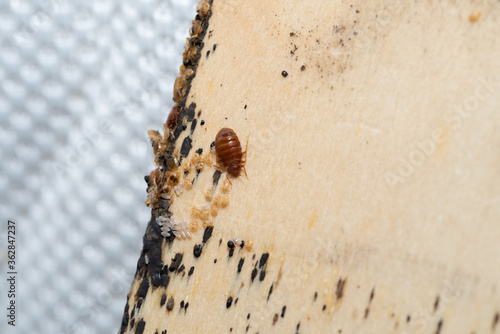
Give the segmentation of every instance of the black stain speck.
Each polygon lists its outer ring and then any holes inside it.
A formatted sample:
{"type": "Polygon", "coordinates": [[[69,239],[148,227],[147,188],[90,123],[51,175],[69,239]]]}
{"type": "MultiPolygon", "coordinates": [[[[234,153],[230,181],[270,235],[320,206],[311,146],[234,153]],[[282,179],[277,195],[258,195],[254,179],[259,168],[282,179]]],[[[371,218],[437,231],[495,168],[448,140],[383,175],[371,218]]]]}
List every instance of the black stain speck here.
{"type": "Polygon", "coordinates": [[[213,230],[213,226],[209,226],[205,229],[203,237],[203,243],[205,243],[209,240],[212,235],[213,230]]]}
{"type": "Polygon", "coordinates": [[[180,152],[181,155],[185,157],[188,155],[192,147],[192,140],[188,135],[183,141],[180,152]]]}
{"type": "Polygon", "coordinates": [[[136,329],[135,334],[142,334],[144,331],[146,323],[142,318],[137,324],[137,325],[136,329]]]}
{"type": "Polygon", "coordinates": [[[269,253],[263,253],[260,259],[259,264],[259,268],[261,268],[266,264],[269,257],[269,253]]]}
{"type": "Polygon", "coordinates": [[[281,74],[285,79],[288,75],[287,71],[282,71],[281,74]]]}
{"type": "Polygon", "coordinates": [[[268,294],[267,299],[268,302],[273,291],[273,288],[274,284],[275,283],[271,284],[268,294]]]}
{"type": "Polygon", "coordinates": [[[347,279],[348,278],[342,279],[342,276],[338,281],[336,291],[336,296],[337,300],[341,299],[342,298],[344,294],[344,290],[347,279]]]}
{"type": "Polygon", "coordinates": [[[148,278],[144,278],[138,290],[137,291],[137,298],[145,298],[148,291],[150,284],[149,285],[149,280],[148,278]]]}
{"type": "Polygon", "coordinates": [[[437,325],[437,328],[435,333],[438,334],[440,334],[442,328],[443,322],[442,318],[441,321],[440,319],[437,325]]]}
{"type": "Polygon", "coordinates": [[[436,312],[439,306],[440,299],[439,295],[437,296],[436,297],[433,307],[434,312],[436,312]]]}
{"type": "Polygon", "coordinates": [[[222,173],[222,171],[220,170],[216,170],[213,175],[213,186],[215,187],[217,186],[222,173]]]}
{"type": "Polygon", "coordinates": [[[237,272],[240,273],[244,263],[245,258],[244,260],[244,258],[240,258],[238,265],[238,269],[237,272]]]}
{"type": "Polygon", "coordinates": [[[255,268],[254,268],[251,273],[251,281],[253,282],[256,276],[257,276],[258,270],[255,268]]]}
{"type": "Polygon", "coordinates": [[[200,256],[202,252],[202,246],[200,245],[195,245],[193,250],[193,254],[195,258],[201,257],[200,256]]]}
{"type": "Polygon", "coordinates": [[[232,304],[233,300],[233,298],[231,296],[227,299],[226,304],[226,308],[230,308],[232,304]]]}
{"type": "Polygon", "coordinates": [[[261,270],[259,277],[259,280],[262,281],[264,280],[266,275],[266,271],[264,270],[265,269],[261,270]]]}
{"type": "Polygon", "coordinates": [[[181,253],[176,253],[172,259],[171,258],[172,262],[169,267],[169,271],[172,272],[173,272],[179,269],[180,266],[183,258],[183,254],[181,253]]]}

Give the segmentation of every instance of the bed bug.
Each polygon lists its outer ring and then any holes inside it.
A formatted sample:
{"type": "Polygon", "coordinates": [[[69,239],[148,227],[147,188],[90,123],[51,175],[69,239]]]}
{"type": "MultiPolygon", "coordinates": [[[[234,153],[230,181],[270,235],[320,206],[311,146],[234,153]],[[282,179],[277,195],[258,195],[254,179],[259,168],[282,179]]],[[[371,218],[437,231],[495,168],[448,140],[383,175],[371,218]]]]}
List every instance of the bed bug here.
{"type": "MultiPolygon", "coordinates": [[[[246,148],[243,152],[239,139],[234,130],[227,128],[223,128],[216,134],[215,144],[215,148],[217,156],[226,169],[229,175],[233,177],[238,177],[243,169],[246,175],[245,165],[246,159],[246,148]]],[[[248,146],[248,139],[247,144],[248,146]]]]}
{"type": "Polygon", "coordinates": [[[179,108],[176,104],[176,106],[174,106],[170,112],[166,123],[167,123],[167,127],[172,130],[174,129],[177,123],[179,114],[179,108]]]}

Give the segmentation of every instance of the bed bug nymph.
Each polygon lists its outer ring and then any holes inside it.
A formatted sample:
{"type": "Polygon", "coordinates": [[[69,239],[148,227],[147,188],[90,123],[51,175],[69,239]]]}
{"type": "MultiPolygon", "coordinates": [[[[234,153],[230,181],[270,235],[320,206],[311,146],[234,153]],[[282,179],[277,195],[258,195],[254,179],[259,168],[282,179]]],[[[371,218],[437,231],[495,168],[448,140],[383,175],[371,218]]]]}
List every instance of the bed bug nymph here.
{"type": "MultiPolygon", "coordinates": [[[[227,128],[223,128],[216,134],[215,145],[215,150],[218,158],[224,166],[231,177],[238,177],[243,169],[243,170],[247,176],[245,167],[247,147],[243,152],[239,139],[234,130],[227,128]]],[[[247,140],[247,144],[248,146],[248,138],[247,140]]]]}

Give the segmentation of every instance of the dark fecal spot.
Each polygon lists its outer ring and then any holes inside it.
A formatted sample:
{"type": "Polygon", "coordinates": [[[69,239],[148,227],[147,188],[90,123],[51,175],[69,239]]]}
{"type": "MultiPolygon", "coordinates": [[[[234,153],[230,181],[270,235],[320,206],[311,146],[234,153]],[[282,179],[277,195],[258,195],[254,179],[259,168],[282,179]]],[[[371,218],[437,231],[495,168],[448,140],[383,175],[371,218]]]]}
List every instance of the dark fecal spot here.
{"type": "Polygon", "coordinates": [[[138,290],[137,291],[137,298],[145,298],[149,288],[150,284],[149,285],[149,280],[148,278],[144,278],[138,290]]]}
{"type": "Polygon", "coordinates": [[[434,312],[436,312],[439,306],[440,298],[441,297],[437,296],[436,297],[433,308],[434,310],[434,312]]]}
{"type": "Polygon", "coordinates": [[[174,139],[177,139],[180,135],[186,128],[186,124],[185,126],[182,122],[178,122],[175,129],[174,134],[174,139]]]}
{"type": "Polygon", "coordinates": [[[247,315],[247,320],[249,320],[251,315],[249,312],[247,315]]]}
{"type": "Polygon", "coordinates": [[[343,280],[341,279],[343,278],[339,278],[337,285],[336,292],[336,296],[337,300],[341,299],[342,298],[344,293],[344,289],[347,278],[343,280]]]}
{"type": "Polygon", "coordinates": [[[281,74],[285,79],[288,75],[289,74],[285,71],[282,71],[281,74]]]}
{"type": "Polygon", "coordinates": [[[274,314],[272,325],[274,326],[278,320],[279,318],[279,316],[276,312],[275,315],[274,314]]]}
{"type": "Polygon", "coordinates": [[[322,308],[322,311],[325,311],[326,309],[326,304],[324,304],[322,308]]]}
{"type": "Polygon", "coordinates": [[[238,302],[239,298],[236,298],[234,304],[236,305],[238,302]]]}
{"type": "Polygon", "coordinates": [[[306,68],[306,66],[304,65],[301,66],[301,71],[304,71],[306,68]]]}
{"type": "Polygon", "coordinates": [[[194,119],[195,115],[195,111],[196,105],[195,103],[191,103],[187,110],[186,111],[186,116],[188,117],[188,121],[192,121],[194,119]]]}
{"type": "Polygon", "coordinates": [[[202,251],[202,246],[200,245],[195,245],[193,250],[193,254],[195,258],[197,258],[201,255],[202,251]]]}
{"type": "Polygon", "coordinates": [[[259,268],[261,268],[266,264],[269,257],[269,253],[263,253],[261,257],[259,263],[259,268]]]}
{"type": "Polygon", "coordinates": [[[200,124],[202,127],[205,123],[205,121],[203,120],[201,120],[200,124]]]}
{"type": "Polygon", "coordinates": [[[440,334],[442,328],[443,322],[442,318],[441,321],[440,319],[437,325],[436,334],[440,334]]]}
{"type": "Polygon", "coordinates": [[[181,273],[185,268],[184,264],[182,264],[177,271],[177,273],[181,273]]]}
{"type": "Polygon", "coordinates": [[[411,316],[409,315],[407,315],[406,321],[408,324],[411,320],[411,316]]]}
{"type": "Polygon", "coordinates": [[[244,240],[241,240],[240,248],[244,248],[245,242],[244,240]]]}
{"type": "Polygon", "coordinates": [[[218,44],[214,44],[213,47],[213,52],[215,52],[217,45],[218,44]]]}
{"type": "Polygon", "coordinates": [[[213,175],[213,186],[215,187],[217,186],[222,173],[222,171],[220,170],[216,170],[213,175]]]}
{"type": "Polygon", "coordinates": [[[167,294],[163,293],[161,299],[160,306],[163,306],[165,304],[166,300],[166,295],[167,294]]]}
{"type": "Polygon", "coordinates": [[[313,302],[315,302],[317,300],[318,294],[319,293],[315,292],[313,298],[313,302]]]}
{"type": "Polygon", "coordinates": [[[374,297],[375,293],[375,288],[373,288],[371,292],[369,302],[371,303],[374,297]]]}
{"type": "Polygon", "coordinates": [[[185,303],[183,299],[180,303],[180,307],[181,309],[184,308],[185,303]]]}
{"type": "Polygon", "coordinates": [[[137,324],[137,325],[136,329],[135,334],[142,334],[144,331],[146,323],[145,322],[142,318],[137,324]]]}
{"type": "Polygon", "coordinates": [[[251,273],[251,281],[253,282],[256,276],[257,276],[258,270],[255,268],[254,268],[251,273]]]}
{"type": "Polygon", "coordinates": [[[283,306],[281,314],[281,317],[284,318],[286,310],[286,306],[283,306]]]}
{"type": "Polygon", "coordinates": [[[205,243],[209,240],[212,235],[213,230],[213,226],[209,226],[205,229],[203,237],[203,243],[205,243]]]}
{"type": "Polygon", "coordinates": [[[167,306],[166,307],[168,311],[172,311],[174,307],[175,302],[174,301],[173,297],[170,297],[167,303],[167,306]]]}
{"type": "Polygon", "coordinates": [[[244,109],[247,109],[247,105],[246,106],[245,104],[244,109]]]}
{"type": "Polygon", "coordinates": [[[188,274],[190,276],[193,274],[194,270],[194,266],[192,266],[189,271],[188,274]]]}
{"type": "Polygon", "coordinates": [[[160,286],[167,287],[169,283],[170,278],[168,275],[168,266],[164,266],[161,271],[153,273],[152,274],[152,283],[154,287],[158,287],[160,286]]]}
{"type": "Polygon", "coordinates": [[[197,119],[194,119],[191,124],[191,133],[192,135],[196,127],[197,123],[197,119]]]}
{"type": "Polygon", "coordinates": [[[176,253],[174,257],[174,258],[170,259],[172,260],[172,262],[169,267],[169,271],[172,272],[176,271],[180,266],[183,258],[183,254],[181,253],[176,253]]]}
{"type": "Polygon", "coordinates": [[[273,288],[274,284],[275,283],[271,284],[268,294],[267,299],[268,302],[273,291],[273,288]]]}
{"type": "Polygon", "coordinates": [[[231,240],[230,239],[227,243],[228,248],[232,249],[235,248],[235,245],[233,241],[231,240]]]}
{"type": "Polygon", "coordinates": [[[180,152],[181,155],[185,157],[188,155],[192,147],[192,140],[188,135],[183,141],[180,152]]]}
{"type": "Polygon", "coordinates": [[[210,50],[208,50],[206,54],[206,58],[208,58],[210,54],[210,50]]]}
{"type": "Polygon", "coordinates": [[[218,263],[217,262],[217,259],[214,259],[214,264],[218,263]]]}
{"type": "Polygon", "coordinates": [[[240,273],[243,265],[244,263],[244,258],[240,258],[238,265],[238,267],[237,272],[240,273]]]}
{"type": "Polygon", "coordinates": [[[234,248],[233,248],[229,250],[228,258],[229,256],[229,258],[233,256],[234,252],[234,248]]]}
{"type": "Polygon", "coordinates": [[[300,322],[299,322],[296,327],[297,332],[300,328],[300,322]]]}
{"type": "Polygon", "coordinates": [[[367,319],[369,315],[370,309],[368,306],[365,310],[364,317],[364,319],[367,319]]]}
{"type": "Polygon", "coordinates": [[[259,280],[262,281],[265,279],[266,273],[265,269],[261,270],[259,277],[259,280]]]}
{"type": "Polygon", "coordinates": [[[498,311],[494,316],[492,323],[492,330],[495,330],[500,320],[500,314],[498,311]]]}
{"type": "Polygon", "coordinates": [[[195,152],[199,155],[201,155],[203,153],[203,149],[201,148],[200,148],[195,152]]]}
{"type": "Polygon", "coordinates": [[[124,315],[122,319],[122,323],[120,331],[120,333],[124,333],[126,329],[126,328],[128,325],[129,320],[129,316],[128,315],[124,315]]]}
{"type": "Polygon", "coordinates": [[[248,332],[250,326],[248,324],[246,327],[246,332],[248,332]]]}
{"type": "Polygon", "coordinates": [[[226,304],[226,308],[227,308],[231,307],[233,300],[234,299],[230,296],[227,300],[226,304]]]}
{"type": "Polygon", "coordinates": [[[185,305],[184,309],[185,311],[186,312],[189,306],[189,302],[188,301],[185,305]]]}

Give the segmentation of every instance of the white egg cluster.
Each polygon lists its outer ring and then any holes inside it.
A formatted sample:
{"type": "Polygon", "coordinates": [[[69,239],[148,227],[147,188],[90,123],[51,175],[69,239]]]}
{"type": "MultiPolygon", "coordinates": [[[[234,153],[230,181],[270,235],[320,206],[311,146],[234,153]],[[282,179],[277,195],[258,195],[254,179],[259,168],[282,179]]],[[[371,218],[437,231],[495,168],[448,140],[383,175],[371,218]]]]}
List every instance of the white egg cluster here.
{"type": "Polygon", "coordinates": [[[156,220],[156,222],[161,229],[161,235],[164,237],[168,237],[172,234],[177,238],[184,239],[188,238],[191,239],[192,235],[190,231],[187,228],[187,224],[184,218],[180,223],[173,216],[169,217],[159,216],[156,220]]]}

